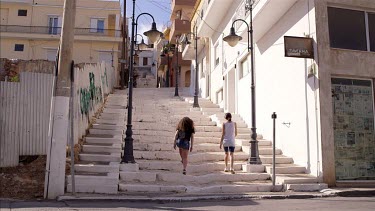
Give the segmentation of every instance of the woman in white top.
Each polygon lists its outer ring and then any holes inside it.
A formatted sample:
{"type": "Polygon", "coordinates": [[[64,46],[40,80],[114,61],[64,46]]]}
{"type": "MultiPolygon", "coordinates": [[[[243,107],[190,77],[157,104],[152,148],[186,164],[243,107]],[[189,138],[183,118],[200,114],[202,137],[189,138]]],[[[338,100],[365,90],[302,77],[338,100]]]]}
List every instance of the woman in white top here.
{"type": "Polygon", "coordinates": [[[224,146],[225,156],[224,161],[225,159],[225,167],[224,171],[229,173],[229,171],[233,174],[235,174],[234,169],[234,156],[235,142],[235,138],[237,135],[237,127],[236,123],[232,121],[232,117],[231,113],[226,113],[224,118],[228,121],[222,124],[222,135],[220,143],[220,148],[221,150],[223,145],[224,146]],[[231,162],[230,166],[230,170],[228,170],[227,165],[228,167],[228,162],[229,152],[230,154],[231,162]]]}

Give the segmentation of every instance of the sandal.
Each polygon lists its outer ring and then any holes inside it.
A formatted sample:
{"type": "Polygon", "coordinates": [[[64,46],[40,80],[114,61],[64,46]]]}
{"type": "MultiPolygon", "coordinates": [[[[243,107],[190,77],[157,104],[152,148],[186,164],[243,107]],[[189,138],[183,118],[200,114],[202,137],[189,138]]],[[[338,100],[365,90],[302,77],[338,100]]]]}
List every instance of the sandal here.
{"type": "Polygon", "coordinates": [[[226,168],[225,167],[224,172],[228,172],[230,171],[226,168]]]}
{"type": "Polygon", "coordinates": [[[232,168],[231,173],[231,174],[235,174],[235,172],[232,168]]]}
{"type": "Polygon", "coordinates": [[[184,169],[182,173],[184,175],[186,175],[186,170],[184,169]]]}

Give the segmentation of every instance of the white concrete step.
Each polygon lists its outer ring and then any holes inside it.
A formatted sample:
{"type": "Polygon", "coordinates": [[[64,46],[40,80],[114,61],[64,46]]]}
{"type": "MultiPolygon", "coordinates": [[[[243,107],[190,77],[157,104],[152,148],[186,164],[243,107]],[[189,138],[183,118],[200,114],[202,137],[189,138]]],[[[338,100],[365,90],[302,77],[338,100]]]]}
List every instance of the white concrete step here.
{"type": "Polygon", "coordinates": [[[117,162],[111,162],[106,165],[102,164],[89,163],[83,164],[75,164],[75,171],[79,172],[84,172],[103,173],[119,173],[119,163],[117,162]]]}
{"type": "MultiPolygon", "coordinates": [[[[236,138],[235,143],[237,144],[235,145],[244,146],[250,146],[250,138],[248,139],[242,139],[236,138]]],[[[272,142],[268,140],[260,139],[258,137],[258,146],[270,146],[270,147],[272,146],[272,142]]]]}
{"type": "Polygon", "coordinates": [[[125,120],[123,120],[117,119],[119,120],[111,119],[106,119],[98,118],[100,119],[96,119],[95,122],[99,124],[110,124],[121,125],[125,125],[125,120]]]}
{"type": "MultiPolygon", "coordinates": [[[[134,155],[135,159],[140,160],[140,159],[147,160],[155,160],[176,161],[181,161],[180,155],[177,151],[177,150],[169,153],[167,153],[164,151],[158,151],[154,152],[148,151],[134,151],[134,155]]],[[[200,163],[204,162],[223,161],[224,159],[224,152],[192,152],[194,153],[190,153],[188,159],[189,159],[189,163],[200,163]]],[[[248,159],[249,155],[245,153],[241,152],[237,152],[239,153],[235,153],[235,160],[237,161],[241,161],[246,162],[248,159]]]]}
{"type": "MultiPolygon", "coordinates": [[[[182,172],[182,166],[181,162],[171,161],[147,161],[140,160],[136,161],[138,162],[140,170],[166,170],[172,172],[182,172]]],[[[224,162],[210,162],[212,163],[192,164],[188,165],[187,170],[189,172],[192,174],[196,173],[203,174],[208,173],[206,172],[223,171],[225,167],[225,166],[224,162]]],[[[242,165],[244,162],[238,163],[240,162],[235,162],[234,167],[235,171],[242,171],[242,165]]]]}
{"type": "MultiPolygon", "coordinates": [[[[173,142],[169,143],[171,144],[165,144],[141,143],[134,143],[134,150],[147,151],[172,151],[173,149],[173,142]]],[[[220,149],[219,144],[203,143],[198,143],[193,145],[193,150],[196,152],[216,152],[223,151],[223,149],[220,149]]],[[[236,146],[235,148],[235,152],[237,152],[241,151],[241,146],[236,146]]]]}
{"type": "Polygon", "coordinates": [[[203,175],[189,175],[189,174],[182,176],[181,173],[163,172],[142,171],[138,172],[120,172],[120,180],[126,182],[154,182],[159,181],[171,183],[185,184],[207,184],[221,182],[238,182],[242,181],[247,182],[247,181],[266,180],[270,178],[269,174],[265,173],[246,173],[238,172],[233,175],[229,173],[219,172],[211,173],[203,175]]]}
{"type": "Polygon", "coordinates": [[[221,128],[216,126],[195,126],[196,133],[201,132],[221,132],[221,128]]]}
{"type": "Polygon", "coordinates": [[[103,113],[103,114],[107,113],[108,114],[120,114],[118,115],[122,114],[125,114],[127,111],[127,109],[123,109],[109,108],[104,108],[103,113]]]}
{"type": "Polygon", "coordinates": [[[322,191],[320,190],[327,189],[328,187],[328,185],[324,183],[317,183],[315,184],[287,184],[283,186],[285,187],[284,189],[288,191],[303,192],[322,191]]]}
{"type": "Polygon", "coordinates": [[[123,134],[123,130],[118,129],[114,130],[110,130],[98,129],[89,129],[89,133],[91,134],[106,135],[117,135],[119,136],[123,134]]]}
{"type": "Polygon", "coordinates": [[[279,184],[302,184],[313,183],[317,183],[319,182],[317,177],[307,174],[276,174],[276,183],[279,184]]]}
{"type": "Polygon", "coordinates": [[[85,161],[105,162],[120,162],[121,160],[121,153],[109,153],[103,154],[105,153],[100,154],[96,154],[80,153],[79,156],[80,160],[85,161]]]}
{"type": "MultiPolygon", "coordinates": [[[[114,194],[118,194],[119,173],[106,173],[108,174],[103,174],[99,176],[97,175],[75,175],[75,191],[81,193],[97,193],[114,194]]],[[[67,191],[72,193],[71,175],[67,175],[66,179],[67,187],[67,191]]]]}
{"type": "Polygon", "coordinates": [[[98,124],[93,124],[92,128],[95,129],[113,130],[124,130],[124,127],[126,127],[122,125],[110,124],[102,124],[96,123],[98,124]]]}
{"type": "MultiPolygon", "coordinates": [[[[99,184],[91,185],[86,185],[76,184],[75,187],[75,192],[78,193],[92,193],[111,194],[118,194],[118,184],[114,185],[103,185],[99,184]]],[[[67,184],[67,192],[72,192],[72,186],[71,184],[67,184]]]]}
{"type": "MultiPolygon", "coordinates": [[[[152,135],[133,135],[134,142],[145,143],[154,143],[169,144],[173,145],[174,135],[170,134],[172,135],[166,136],[160,136],[156,138],[152,135]]],[[[220,142],[220,138],[218,137],[215,138],[211,137],[194,137],[194,143],[198,144],[201,143],[208,143],[219,144],[220,142]]]]}
{"type": "Polygon", "coordinates": [[[224,109],[223,108],[213,107],[202,107],[201,106],[200,111],[205,112],[218,112],[216,113],[220,112],[223,113],[224,111],[224,109]]]}
{"type": "Polygon", "coordinates": [[[122,148],[121,144],[114,144],[109,146],[95,145],[89,145],[85,144],[84,146],[83,144],[82,151],[84,153],[93,153],[97,152],[114,153],[120,153],[122,152],[122,148]]]}
{"type": "Polygon", "coordinates": [[[102,112],[99,116],[99,118],[106,119],[113,119],[120,120],[125,119],[126,115],[127,117],[126,112],[110,113],[103,111],[105,112],[102,112]]]}
{"type": "Polygon", "coordinates": [[[111,138],[94,137],[85,137],[84,139],[87,143],[92,144],[121,144],[122,142],[122,137],[120,136],[115,136],[111,138]]]}
{"type": "MultiPolygon", "coordinates": [[[[276,164],[293,164],[293,160],[292,158],[281,155],[276,155],[276,164]]],[[[265,164],[272,164],[273,162],[273,160],[272,155],[259,155],[260,158],[262,163],[265,164]]]]}
{"type": "MultiPolygon", "coordinates": [[[[306,172],[306,168],[302,166],[298,166],[293,164],[276,164],[276,174],[302,174],[306,172]]],[[[266,172],[270,174],[273,172],[272,165],[266,165],[266,172]]]]}
{"type": "MultiPolygon", "coordinates": [[[[271,155],[273,154],[273,150],[272,147],[262,146],[264,147],[262,147],[258,145],[259,156],[260,155],[271,155]]],[[[242,146],[242,151],[244,152],[248,152],[246,153],[250,152],[250,146],[242,146]]],[[[275,152],[276,155],[281,155],[282,153],[283,152],[279,149],[276,149],[275,152]]]]}
{"type": "MultiPolygon", "coordinates": [[[[207,186],[192,186],[163,184],[159,184],[149,183],[151,184],[142,183],[134,184],[120,183],[119,188],[120,192],[133,193],[216,193],[237,193],[260,192],[269,192],[273,189],[272,184],[262,183],[237,184],[230,184],[226,183],[221,185],[219,184],[207,186]]],[[[283,186],[277,186],[277,188],[281,190],[283,186]]]]}

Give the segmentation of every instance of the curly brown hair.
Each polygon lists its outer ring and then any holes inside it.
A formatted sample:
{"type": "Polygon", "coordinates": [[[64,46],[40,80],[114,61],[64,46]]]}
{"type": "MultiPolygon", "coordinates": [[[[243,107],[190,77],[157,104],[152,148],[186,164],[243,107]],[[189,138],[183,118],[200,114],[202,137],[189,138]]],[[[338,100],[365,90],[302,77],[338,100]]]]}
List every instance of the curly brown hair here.
{"type": "Polygon", "coordinates": [[[183,117],[179,122],[176,128],[176,130],[185,131],[190,131],[194,129],[194,124],[193,120],[188,117],[183,117]]]}

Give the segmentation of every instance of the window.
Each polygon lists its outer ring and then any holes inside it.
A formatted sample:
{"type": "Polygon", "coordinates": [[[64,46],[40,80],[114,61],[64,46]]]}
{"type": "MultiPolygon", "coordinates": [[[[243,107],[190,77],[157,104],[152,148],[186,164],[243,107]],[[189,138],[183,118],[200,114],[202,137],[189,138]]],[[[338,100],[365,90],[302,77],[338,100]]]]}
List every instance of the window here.
{"type": "Polygon", "coordinates": [[[18,10],[18,16],[27,16],[27,10],[18,10]]]}
{"type": "Polygon", "coordinates": [[[370,49],[370,51],[375,52],[375,13],[368,13],[368,19],[369,33],[370,49]]]}
{"type": "Polygon", "coordinates": [[[49,34],[55,34],[53,35],[60,34],[61,30],[60,19],[58,16],[49,16],[49,34]]]}
{"type": "Polygon", "coordinates": [[[365,18],[366,13],[362,11],[358,11],[346,9],[328,7],[328,17],[330,44],[331,47],[335,48],[339,48],[357,50],[367,51],[366,25],[365,18]]]}
{"type": "Polygon", "coordinates": [[[249,62],[247,57],[245,60],[241,61],[240,77],[241,78],[242,78],[248,74],[249,72],[249,62]]]}
{"type": "Polygon", "coordinates": [[[91,27],[90,32],[99,33],[104,33],[104,19],[102,19],[92,18],[91,21],[91,27]]]}
{"type": "Polygon", "coordinates": [[[149,65],[148,64],[148,59],[149,58],[145,57],[143,59],[143,66],[149,65]]]}
{"type": "Polygon", "coordinates": [[[219,53],[219,45],[216,45],[214,50],[215,62],[215,67],[219,64],[220,60],[219,53]]]}
{"type": "Polygon", "coordinates": [[[14,50],[17,51],[24,51],[24,44],[15,44],[15,46],[14,50]]]}

